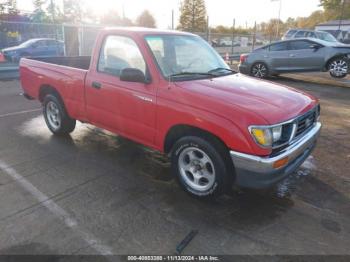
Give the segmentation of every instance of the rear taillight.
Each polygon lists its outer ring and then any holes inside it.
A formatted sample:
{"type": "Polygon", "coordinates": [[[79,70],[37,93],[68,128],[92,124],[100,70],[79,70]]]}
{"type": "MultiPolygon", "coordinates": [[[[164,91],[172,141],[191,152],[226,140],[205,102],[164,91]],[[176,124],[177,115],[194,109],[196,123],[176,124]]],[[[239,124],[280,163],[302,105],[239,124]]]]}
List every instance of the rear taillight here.
{"type": "Polygon", "coordinates": [[[244,54],[243,53],[240,57],[240,63],[242,63],[246,62],[246,61],[248,57],[248,55],[244,54]]]}

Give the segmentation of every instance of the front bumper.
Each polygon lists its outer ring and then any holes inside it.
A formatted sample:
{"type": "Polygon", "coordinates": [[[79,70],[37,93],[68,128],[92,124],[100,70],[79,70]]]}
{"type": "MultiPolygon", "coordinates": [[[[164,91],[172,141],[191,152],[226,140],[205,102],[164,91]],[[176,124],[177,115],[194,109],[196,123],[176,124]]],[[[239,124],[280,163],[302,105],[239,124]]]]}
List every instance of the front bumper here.
{"type": "Polygon", "coordinates": [[[311,153],[314,148],[321,129],[321,123],[317,122],[313,128],[304,136],[299,140],[288,147],[275,156],[271,157],[262,157],[231,151],[230,153],[236,172],[236,184],[239,186],[249,188],[267,188],[271,187],[293,173],[306,159],[311,153]],[[284,159],[284,158],[288,157],[288,164],[280,168],[274,168],[273,164],[277,161],[284,159]]]}

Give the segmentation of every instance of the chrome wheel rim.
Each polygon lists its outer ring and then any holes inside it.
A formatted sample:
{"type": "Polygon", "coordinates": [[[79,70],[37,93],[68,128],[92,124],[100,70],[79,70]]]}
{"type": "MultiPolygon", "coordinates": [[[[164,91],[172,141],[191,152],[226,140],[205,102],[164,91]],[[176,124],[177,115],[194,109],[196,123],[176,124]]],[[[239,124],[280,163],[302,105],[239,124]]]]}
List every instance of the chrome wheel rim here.
{"type": "Polygon", "coordinates": [[[59,129],[61,125],[61,118],[59,109],[56,103],[52,101],[49,101],[46,106],[46,113],[47,119],[51,127],[55,130],[59,129]]]}
{"type": "Polygon", "coordinates": [[[343,76],[347,74],[348,72],[348,65],[346,61],[342,59],[341,59],[333,61],[330,65],[330,69],[329,70],[332,75],[337,76],[343,76]]]}
{"type": "Polygon", "coordinates": [[[266,76],[267,74],[267,68],[264,64],[260,63],[259,63],[255,65],[254,65],[252,69],[252,72],[253,76],[260,78],[262,78],[266,76]]]}
{"type": "Polygon", "coordinates": [[[195,190],[202,192],[206,191],[214,185],[215,181],[215,171],[213,163],[209,156],[203,151],[194,147],[190,147],[183,150],[180,155],[178,160],[178,164],[181,176],[184,182],[190,187],[195,190]]]}

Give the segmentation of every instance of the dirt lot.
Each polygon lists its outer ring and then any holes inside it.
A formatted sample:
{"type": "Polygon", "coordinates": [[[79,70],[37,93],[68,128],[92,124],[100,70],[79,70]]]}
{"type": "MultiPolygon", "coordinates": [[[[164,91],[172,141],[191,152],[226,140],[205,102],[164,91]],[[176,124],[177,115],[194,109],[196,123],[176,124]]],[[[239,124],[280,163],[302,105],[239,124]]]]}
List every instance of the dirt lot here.
{"type": "Polygon", "coordinates": [[[314,154],[293,177],[285,181],[274,190],[262,192],[252,191],[234,191],[231,195],[212,202],[203,202],[192,198],[182,191],[171,177],[167,159],[161,155],[132,142],[87,125],[79,125],[70,138],[54,138],[46,127],[37,102],[26,101],[20,94],[19,81],[0,82],[0,254],[174,254],[176,246],[191,230],[198,230],[198,234],[184,250],[184,254],[320,254],[333,254],[350,255],[350,93],[350,89],[306,83],[281,78],[275,81],[308,91],[321,99],[323,130],[314,154]]]}

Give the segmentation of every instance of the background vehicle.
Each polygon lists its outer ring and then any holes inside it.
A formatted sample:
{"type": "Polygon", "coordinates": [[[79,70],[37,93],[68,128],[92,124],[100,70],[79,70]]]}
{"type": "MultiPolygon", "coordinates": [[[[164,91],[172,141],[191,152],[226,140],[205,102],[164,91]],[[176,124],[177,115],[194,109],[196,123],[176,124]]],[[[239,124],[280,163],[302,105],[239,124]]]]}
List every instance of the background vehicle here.
{"type": "Polygon", "coordinates": [[[282,41],[271,44],[255,50],[251,53],[241,55],[239,69],[242,73],[251,75],[256,77],[263,78],[283,73],[294,72],[323,71],[329,71],[331,76],[337,78],[342,78],[347,75],[349,68],[349,62],[350,46],[316,39],[310,39],[305,38],[299,39],[282,41]]]}
{"type": "Polygon", "coordinates": [[[321,31],[317,31],[301,29],[289,29],[282,38],[282,40],[294,39],[301,38],[311,38],[318,39],[329,42],[336,43],[340,43],[333,35],[327,32],[321,31]]]}
{"type": "Polygon", "coordinates": [[[47,38],[39,38],[37,39],[31,39],[17,46],[6,48],[1,51],[4,56],[6,60],[10,61],[15,62],[19,61],[21,57],[34,57],[57,56],[64,56],[64,42],[53,39],[47,38]]]}
{"type": "Polygon", "coordinates": [[[240,42],[236,40],[232,41],[232,38],[221,38],[219,39],[215,39],[211,41],[213,47],[233,47],[231,46],[237,47],[241,45],[241,43],[240,42]]]}
{"type": "Polygon", "coordinates": [[[43,112],[47,126],[56,135],[68,134],[74,130],[76,120],[95,125],[121,135],[170,155],[174,174],[185,191],[197,197],[217,196],[229,190],[233,183],[241,187],[262,188],[271,187],[294,172],[310,154],[315,146],[321,125],[318,121],[320,109],[316,99],[306,94],[281,86],[253,79],[232,71],[215,51],[199,36],[181,32],[131,28],[103,30],[98,36],[92,57],[64,57],[21,59],[20,66],[21,82],[25,97],[38,99],[43,105],[43,112]]]}

